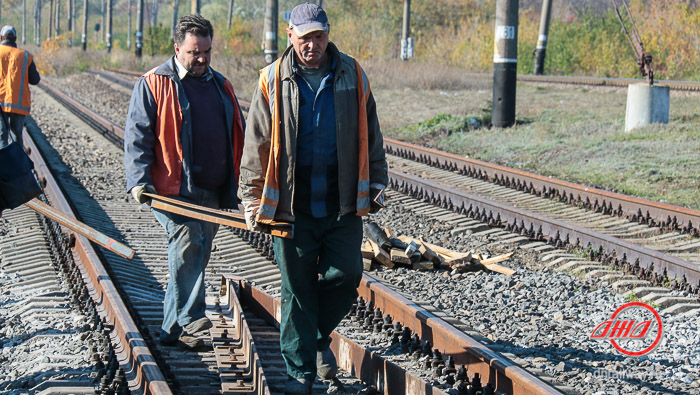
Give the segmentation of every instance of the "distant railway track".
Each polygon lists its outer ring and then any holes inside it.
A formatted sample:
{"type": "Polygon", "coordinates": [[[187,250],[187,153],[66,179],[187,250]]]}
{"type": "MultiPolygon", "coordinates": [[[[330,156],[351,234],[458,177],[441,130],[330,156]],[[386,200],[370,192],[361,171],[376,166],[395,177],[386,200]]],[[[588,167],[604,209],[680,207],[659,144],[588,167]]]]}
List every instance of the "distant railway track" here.
{"type": "MultiPolygon", "coordinates": [[[[234,308],[236,289],[245,297],[244,304],[262,306],[255,313],[262,317],[277,318],[274,298],[280,283],[278,269],[266,258],[272,255],[269,236],[239,230],[221,229],[215,241],[215,249],[205,278],[211,290],[223,277],[228,299],[222,300],[210,292],[208,313],[216,324],[211,333],[212,351],[199,355],[158,345],[153,339],[161,320],[160,303],[167,273],[164,236],[148,213],[143,212],[132,203],[107,199],[98,202],[82,200],[72,204],[82,209],[81,217],[88,223],[108,222],[115,233],[119,233],[139,253],[133,263],[113,254],[104,254],[111,277],[120,287],[128,309],[136,313],[145,342],[154,355],[146,359],[163,374],[152,382],[166,385],[160,393],[174,392],[192,394],[219,391],[226,393],[254,387],[258,393],[276,392],[284,381],[285,374],[279,351],[275,348],[276,338],[269,322],[261,328],[244,330],[239,321],[241,308],[234,308]],[[248,345],[242,348],[249,351],[265,349],[267,353],[241,355],[241,347],[231,347],[245,339],[248,345]],[[255,339],[256,333],[263,333],[262,338],[255,339]],[[95,212],[97,203],[103,213],[95,212]],[[246,369],[232,369],[242,364],[246,369]],[[252,281],[256,288],[249,288],[252,281]]],[[[360,288],[361,296],[373,303],[366,310],[378,308],[420,337],[423,344],[430,344],[457,364],[464,364],[471,374],[478,373],[485,384],[490,382],[498,392],[520,394],[557,394],[558,390],[472,338],[456,327],[455,322],[445,319],[386,288],[370,276],[366,275],[360,288]]],[[[443,393],[440,389],[384,360],[379,353],[373,354],[349,340],[337,336],[333,343],[340,366],[358,374],[361,379],[388,394],[409,393],[443,393]]],[[[43,89],[119,147],[123,132],[119,127],[99,116],[77,101],[42,82],[43,89]]],[[[146,387],[152,385],[150,379],[142,378],[137,382],[146,387]]],[[[128,341],[121,341],[119,347],[127,347],[128,341]]]]}
{"type": "MultiPolygon", "coordinates": [[[[573,76],[535,75],[521,75],[517,75],[517,80],[521,82],[546,83],[577,85],[617,87],[626,87],[631,84],[640,83],[646,83],[645,79],[599,77],[573,76]]],[[[700,91],[700,82],[694,81],[662,80],[655,80],[655,85],[660,86],[668,86],[671,90],[688,91],[700,91]]],[[[143,73],[126,70],[114,69],[109,69],[109,71],[127,76],[131,78],[138,77],[143,73]]],[[[485,79],[494,77],[490,74],[484,73],[470,73],[467,75],[485,79]]]]}

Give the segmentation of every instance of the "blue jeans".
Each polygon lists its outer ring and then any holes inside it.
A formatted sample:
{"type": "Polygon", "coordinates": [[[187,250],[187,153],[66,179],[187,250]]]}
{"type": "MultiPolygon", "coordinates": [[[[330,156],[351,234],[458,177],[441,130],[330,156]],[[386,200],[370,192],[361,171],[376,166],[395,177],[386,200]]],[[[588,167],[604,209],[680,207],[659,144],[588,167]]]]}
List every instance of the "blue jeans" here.
{"type": "Polygon", "coordinates": [[[23,148],[23,138],[22,133],[25,121],[25,115],[3,112],[2,115],[4,119],[0,124],[0,149],[5,147],[11,143],[10,138],[15,141],[23,148]]]}
{"type": "MultiPolygon", "coordinates": [[[[161,340],[168,341],[176,340],[182,332],[182,327],[189,323],[205,316],[206,309],[204,276],[206,267],[210,257],[213,240],[219,225],[186,217],[157,209],[152,209],[153,214],[168,233],[168,264],[170,276],[164,300],[164,316],[161,335],[161,340]]],[[[194,187],[195,200],[191,201],[181,198],[176,199],[212,208],[219,208],[218,192],[194,187]]]]}
{"type": "Polygon", "coordinates": [[[361,253],[362,231],[362,218],[351,214],[343,216],[338,220],[336,215],[320,218],[316,218],[297,212],[295,216],[294,239],[273,238],[274,251],[282,277],[281,292],[281,309],[280,344],[288,375],[294,378],[304,378],[313,380],[316,376],[316,352],[330,347],[330,334],[350,310],[358,295],[357,288],[361,281],[363,269],[361,253]]]}

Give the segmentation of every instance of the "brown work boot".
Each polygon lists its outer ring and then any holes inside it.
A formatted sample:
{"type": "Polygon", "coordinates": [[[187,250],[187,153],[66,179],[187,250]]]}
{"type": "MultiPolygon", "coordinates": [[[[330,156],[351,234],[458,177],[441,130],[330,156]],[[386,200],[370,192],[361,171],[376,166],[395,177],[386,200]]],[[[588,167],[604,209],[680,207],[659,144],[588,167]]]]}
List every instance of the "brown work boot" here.
{"type": "Polygon", "coordinates": [[[322,379],[327,380],[331,380],[336,376],[338,369],[337,361],[332,351],[328,347],[328,349],[321,351],[317,351],[317,375],[322,379]]]}
{"type": "Polygon", "coordinates": [[[212,328],[213,326],[212,322],[206,317],[202,317],[198,319],[191,322],[187,324],[183,327],[183,331],[189,334],[194,334],[198,332],[212,328]]]}

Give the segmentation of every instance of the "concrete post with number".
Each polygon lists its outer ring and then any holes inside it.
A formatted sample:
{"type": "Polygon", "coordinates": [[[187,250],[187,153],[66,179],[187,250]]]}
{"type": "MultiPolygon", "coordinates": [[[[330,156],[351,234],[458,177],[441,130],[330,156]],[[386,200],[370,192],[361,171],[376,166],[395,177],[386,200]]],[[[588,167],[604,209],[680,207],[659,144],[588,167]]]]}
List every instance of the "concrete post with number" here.
{"type": "Polygon", "coordinates": [[[83,0],[83,12],[82,31],[81,42],[83,51],[86,51],[87,45],[87,38],[88,32],[87,34],[88,18],[88,0],[83,0]]]}
{"type": "Polygon", "coordinates": [[[278,28],[278,0],[266,0],[264,27],[264,35],[263,42],[265,63],[269,64],[276,60],[278,53],[278,40],[277,36],[278,28]]]}
{"type": "Polygon", "coordinates": [[[106,40],[107,52],[111,52],[112,47],[112,43],[113,11],[113,0],[107,0],[107,11],[106,40]]]}
{"type": "Polygon", "coordinates": [[[413,40],[410,36],[410,14],[411,0],[404,0],[403,22],[401,43],[401,47],[400,58],[403,60],[407,60],[413,58],[413,40]]]}
{"type": "Polygon", "coordinates": [[[542,7],[539,31],[537,44],[535,52],[535,56],[534,75],[542,75],[544,71],[545,56],[547,44],[549,27],[551,15],[551,0],[544,0],[542,7]]]}
{"type": "Polygon", "coordinates": [[[492,125],[496,127],[511,127],[515,122],[516,93],[517,73],[517,42],[518,20],[518,0],[498,0],[496,6],[495,42],[493,63],[494,67],[492,106],[492,125]]]}
{"type": "Polygon", "coordinates": [[[135,37],[135,56],[139,58],[142,57],[143,37],[143,18],[144,4],[144,0],[138,0],[137,7],[137,23],[135,37]]]}

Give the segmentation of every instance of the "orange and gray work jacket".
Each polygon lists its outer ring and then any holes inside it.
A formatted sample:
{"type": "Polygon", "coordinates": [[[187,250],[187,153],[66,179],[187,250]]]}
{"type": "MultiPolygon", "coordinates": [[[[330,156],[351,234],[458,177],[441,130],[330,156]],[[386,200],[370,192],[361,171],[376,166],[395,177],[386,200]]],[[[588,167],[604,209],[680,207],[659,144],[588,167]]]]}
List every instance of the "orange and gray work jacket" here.
{"type": "MultiPolygon", "coordinates": [[[[133,90],[126,123],[124,144],[127,191],[138,185],[153,185],[160,196],[178,196],[194,200],[194,185],[191,173],[193,157],[192,122],[189,103],[172,57],[163,64],[147,73],[139,79],[133,90]]],[[[221,208],[238,208],[237,188],[240,162],[243,148],[243,132],[245,128],[245,122],[231,83],[218,72],[211,70],[216,85],[224,104],[230,145],[229,153],[229,177],[220,190],[219,203],[221,208]]]]}
{"type": "Polygon", "coordinates": [[[29,84],[36,85],[39,81],[39,75],[36,71],[31,54],[24,50],[16,48],[14,43],[3,42],[0,46],[0,106],[3,112],[25,115],[29,115],[31,108],[31,100],[29,84]]]}
{"type": "MultiPolygon", "coordinates": [[[[293,47],[289,47],[280,58],[261,71],[258,85],[253,96],[251,106],[248,114],[239,186],[239,196],[245,205],[259,205],[257,220],[264,222],[270,219],[294,222],[295,165],[297,161],[297,140],[299,104],[300,94],[292,65],[293,47]]],[[[387,167],[383,145],[383,140],[376,112],[376,105],[365,74],[353,58],[339,52],[333,43],[329,43],[327,50],[336,63],[333,85],[333,91],[338,161],[339,215],[353,214],[364,215],[369,211],[369,184],[388,185],[387,167]]]]}

